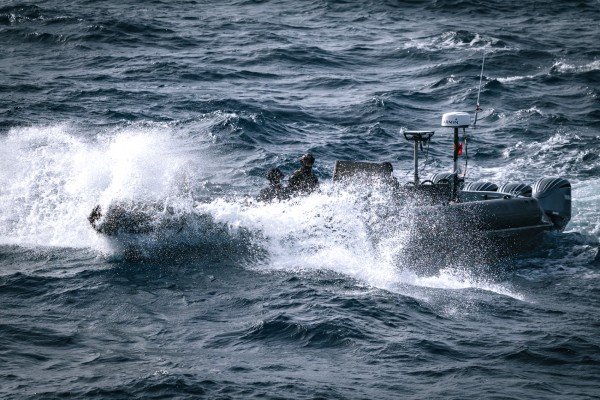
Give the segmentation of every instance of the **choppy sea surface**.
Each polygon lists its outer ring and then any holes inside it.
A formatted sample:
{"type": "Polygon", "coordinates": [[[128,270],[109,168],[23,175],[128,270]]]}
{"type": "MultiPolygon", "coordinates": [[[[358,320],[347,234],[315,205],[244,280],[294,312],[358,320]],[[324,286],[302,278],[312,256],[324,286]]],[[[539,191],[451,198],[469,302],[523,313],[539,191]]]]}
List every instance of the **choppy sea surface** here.
{"type": "Polygon", "coordinates": [[[541,2],[454,0],[420,1],[42,1],[0,2],[0,398],[380,398],[540,398],[588,399],[600,396],[600,37],[600,2],[593,0],[541,2]],[[540,249],[475,266],[463,258],[422,253],[436,268],[422,268],[399,256],[408,242],[406,233],[390,228],[385,217],[358,209],[351,195],[334,191],[330,183],[334,160],[392,161],[398,180],[410,180],[412,149],[401,137],[401,129],[436,129],[436,135],[421,172],[425,175],[450,169],[450,134],[438,127],[443,111],[474,111],[484,50],[486,55],[480,102],[483,109],[469,142],[469,180],[533,182],[543,176],[564,176],[573,184],[573,218],[564,233],[548,235],[540,249]],[[179,213],[196,216],[196,225],[176,239],[154,235],[143,242],[145,258],[139,262],[126,262],[117,246],[93,231],[86,219],[93,206],[121,199],[168,202],[179,213]],[[306,150],[314,154],[322,191],[300,200],[261,205],[250,200],[266,182],[265,171],[277,165],[289,176],[306,150]]]}

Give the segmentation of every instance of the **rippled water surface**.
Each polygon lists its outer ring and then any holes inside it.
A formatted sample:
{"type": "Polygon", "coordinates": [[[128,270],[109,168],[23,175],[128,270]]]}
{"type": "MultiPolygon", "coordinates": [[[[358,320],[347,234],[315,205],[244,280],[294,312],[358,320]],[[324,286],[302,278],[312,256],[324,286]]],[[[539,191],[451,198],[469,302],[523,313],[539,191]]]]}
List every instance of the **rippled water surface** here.
{"type": "MultiPolygon", "coordinates": [[[[0,398],[390,398],[592,398],[600,395],[600,57],[600,3],[594,0],[543,2],[452,0],[396,2],[312,1],[39,1],[0,3],[0,398]],[[335,159],[391,161],[399,181],[410,180],[412,149],[401,137],[401,129],[436,129],[436,134],[422,169],[423,176],[450,169],[451,136],[438,125],[443,111],[474,111],[484,50],[486,55],[477,128],[471,130],[468,179],[533,183],[542,176],[564,176],[573,184],[573,218],[564,233],[548,235],[541,247],[530,253],[483,263],[450,250],[451,256],[421,251],[419,266],[402,256],[411,239],[386,213],[361,209],[354,194],[336,190],[330,182],[335,159]],[[93,232],[86,219],[93,206],[123,199],[138,202],[164,201],[189,223],[176,235],[161,234],[138,238],[144,256],[142,262],[127,262],[119,245],[93,232]],[[250,200],[265,183],[265,171],[277,165],[289,176],[306,150],[314,154],[322,191],[298,200],[263,205],[250,200]]],[[[393,220],[411,218],[409,204],[393,220]]]]}

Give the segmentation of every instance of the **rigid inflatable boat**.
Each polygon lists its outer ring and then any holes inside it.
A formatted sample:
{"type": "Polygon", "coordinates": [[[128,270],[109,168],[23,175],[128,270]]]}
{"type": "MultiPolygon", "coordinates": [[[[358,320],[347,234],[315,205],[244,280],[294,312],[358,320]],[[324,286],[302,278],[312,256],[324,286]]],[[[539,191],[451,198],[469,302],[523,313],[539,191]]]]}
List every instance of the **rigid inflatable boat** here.
{"type": "Polygon", "coordinates": [[[451,246],[468,244],[478,251],[493,246],[497,254],[506,253],[530,249],[540,243],[546,231],[563,231],[571,217],[571,185],[566,179],[558,177],[541,178],[531,186],[520,182],[507,182],[500,186],[490,182],[465,182],[465,177],[460,175],[458,165],[459,156],[467,142],[466,128],[470,125],[470,115],[461,111],[443,114],[441,126],[453,128],[453,172],[435,174],[428,179],[421,181],[419,175],[419,153],[434,135],[434,131],[404,131],[403,136],[414,145],[414,179],[402,185],[393,177],[391,164],[348,161],[336,161],[333,180],[336,184],[357,184],[376,181],[388,183],[394,187],[394,200],[412,208],[407,217],[412,220],[411,236],[418,242],[419,247],[433,246],[443,250],[451,246]],[[462,142],[459,137],[460,129],[463,134],[462,142]]]}
{"type": "MultiPolygon", "coordinates": [[[[391,203],[382,219],[383,224],[373,229],[373,236],[382,235],[392,227],[408,232],[410,244],[407,248],[420,249],[437,249],[441,253],[448,254],[449,249],[467,249],[478,254],[491,249],[494,255],[530,249],[540,243],[545,232],[563,230],[571,218],[571,185],[567,180],[559,177],[545,177],[530,185],[519,182],[509,182],[499,186],[490,182],[465,182],[465,176],[459,174],[458,159],[462,148],[467,146],[466,128],[470,125],[470,115],[462,112],[444,113],[441,126],[453,128],[453,168],[451,172],[435,174],[425,181],[419,178],[419,153],[434,135],[433,131],[403,131],[404,138],[414,145],[414,178],[403,185],[394,177],[392,164],[388,162],[380,163],[336,160],[333,175],[334,188],[359,187],[362,194],[383,188],[383,192],[387,193],[386,204],[391,203]],[[463,132],[463,139],[459,141],[459,130],[463,132]]],[[[158,235],[166,240],[182,231],[191,219],[203,218],[195,213],[183,215],[159,202],[150,203],[127,201],[112,202],[103,210],[99,205],[94,208],[88,218],[93,229],[104,236],[121,236],[125,242],[133,237],[148,235],[158,235]]],[[[372,213],[381,213],[381,209],[376,209],[367,204],[363,208],[366,221],[372,213]]]]}

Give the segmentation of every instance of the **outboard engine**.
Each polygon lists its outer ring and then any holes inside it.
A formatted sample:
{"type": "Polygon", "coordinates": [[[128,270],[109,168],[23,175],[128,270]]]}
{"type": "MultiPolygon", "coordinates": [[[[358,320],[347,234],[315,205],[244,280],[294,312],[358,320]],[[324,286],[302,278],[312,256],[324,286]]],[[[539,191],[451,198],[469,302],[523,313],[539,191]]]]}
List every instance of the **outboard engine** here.
{"type": "Polygon", "coordinates": [[[454,177],[455,174],[451,172],[443,172],[439,173],[436,173],[432,175],[430,179],[434,184],[443,183],[447,183],[447,184],[453,181],[454,177]]]}
{"type": "Polygon", "coordinates": [[[537,181],[533,186],[532,196],[537,199],[541,207],[551,220],[557,230],[562,231],[571,219],[571,184],[565,178],[543,178],[537,181]]]}
{"type": "Polygon", "coordinates": [[[494,192],[498,191],[498,187],[496,184],[489,182],[485,182],[482,181],[478,182],[469,182],[464,186],[463,190],[470,191],[489,191],[494,192]]]}
{"type": "Polygon", "coordinates": [[[532,197],[532,187],[526,184],[522,183],[515,182],[511,182],[503,185],[498,189],[498,192],[505,193],[509,194],[516,197],[532,197]]]}

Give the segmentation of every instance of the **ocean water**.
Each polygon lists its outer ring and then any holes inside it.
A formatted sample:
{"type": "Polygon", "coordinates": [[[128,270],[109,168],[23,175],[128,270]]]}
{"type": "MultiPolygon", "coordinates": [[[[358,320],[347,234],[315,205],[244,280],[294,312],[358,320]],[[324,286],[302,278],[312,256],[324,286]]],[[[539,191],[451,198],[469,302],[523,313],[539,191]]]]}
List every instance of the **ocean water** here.
{"type": "MultiPolygon", "coordinates": [[[[0,7],[0,398],[353,398],[376,399],[551,398],[586,399],[600,397],[600,27],[600,2],[593,0],[539,2],[456,0],[410,1],[86,1],[1,1],[0,7]],[[435,129],[435,134],[422,175],[450,169],[451,135],[439,126],[442,112],[475,110],[483,52],[486,56],[477,128],[470,130],[468,177],[473,180],[534,182],[543,176],[564,176],[573,184],[573,218],[563,234],[550,234],[537,250],[487,263],[423,252],[422,267],[401,257],[410,238],[384,214],[359,207],[354,194],[337,191],[330,183],[334,160],[392,161],[398,180],[410,180],[412,149],[401,137],[401,129],[435,129]],[[118,243],[95,234],[86,219],[93,206],[117,200],[164,201],[191,222],[182,232],[136,238],[144,256],[140,262],[127,262],[118,243]],[[264,205],[250,200],[265,184],[265,171],[277,165],[289,176],[306,150],[314,153],[322,190],[303,199],[264,205]]],[[[410,219],[409,212],[396,214],[395,219],[410,219]]]]}

